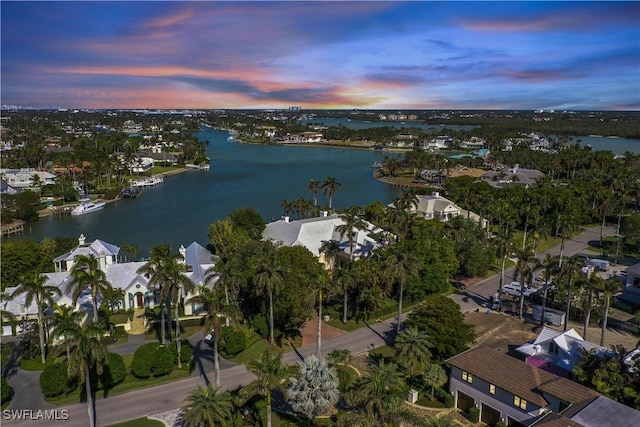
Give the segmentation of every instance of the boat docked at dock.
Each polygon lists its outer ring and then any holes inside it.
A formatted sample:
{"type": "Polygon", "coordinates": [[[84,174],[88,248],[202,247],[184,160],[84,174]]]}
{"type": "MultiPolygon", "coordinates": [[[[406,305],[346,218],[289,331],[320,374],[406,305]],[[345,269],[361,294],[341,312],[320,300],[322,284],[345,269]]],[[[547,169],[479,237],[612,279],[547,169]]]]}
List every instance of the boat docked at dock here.
{"type": "Polygon", "coordinates": [[[78,216],[91,213],[96,212],[103,209],[107,203],[103,202],[95,203],[87,198],[82,199],[80,204],[71,210],[71,215],[78,216]]]}
{"type": "Polygon", "coordinates": [[[125,187],[121,192],[121,197],[126,198],[135,198],[139,197],[142,193],[141,187],[125,187]]]}
{"type": "Polygon", "coordinates": [[[137,187],[154,186],[159,185],[163,183],[163,177],[159,176],[153,176],[155,177],[150,177],[140,180],[131,181],[130,186],[133,187],[137,187]]]}
{"type": "Polygon", "coordinates": [[[185,164],[185,167],[192,169],[207,170],[211,169],[210,168],[210,164],[208,163],[197,165],[199,164],[185,164]]]}

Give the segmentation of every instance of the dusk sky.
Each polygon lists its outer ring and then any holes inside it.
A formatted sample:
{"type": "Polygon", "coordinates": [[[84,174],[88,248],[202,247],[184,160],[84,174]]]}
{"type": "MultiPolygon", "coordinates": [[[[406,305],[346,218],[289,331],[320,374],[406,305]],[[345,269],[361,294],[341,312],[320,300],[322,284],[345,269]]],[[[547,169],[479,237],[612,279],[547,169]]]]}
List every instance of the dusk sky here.
{"type": "Polygon", "coordinates": [[[640,110],[640,2],[371,2],[367,1],[349,2],[181,2],[159,1],[127,2],[1,1],[1,104],[39,108],[285,108],[296,105],[305,108],[410,109],[477,109],[640,110]]]}

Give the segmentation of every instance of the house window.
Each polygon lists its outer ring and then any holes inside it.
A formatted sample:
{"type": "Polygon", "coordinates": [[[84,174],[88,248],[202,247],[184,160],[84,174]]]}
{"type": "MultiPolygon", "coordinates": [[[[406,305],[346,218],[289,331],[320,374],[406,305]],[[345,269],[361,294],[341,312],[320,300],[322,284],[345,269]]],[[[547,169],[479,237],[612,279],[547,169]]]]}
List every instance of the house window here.
{"type": "Polygon", "coordinates": [[[554,355],[558,355],[559,348],[555,341],[551,341],[550,345],[549,346],[549,352],[554,355]]]}
{"type": "Polygon", "coordinates": [[[514,406],[515,406],[523,410],[526,410],[527,405],[527,401],[525,399],[521,398],[518,396],[514,396],[514,406]]]}
{"type": "Polygon", "coordinates": [[[494,395],[496,391],[495,386],[496,385],[490,384],[489,385],[489,390],[490,394],[494,395]]]}
{"type": "Polygon", "coordinates": [[[462,371],[462,380],[468,382],[468,383],[472,383],[473,382],[473,378],[472,374],[469,373],[465,371],[462,371]]]}

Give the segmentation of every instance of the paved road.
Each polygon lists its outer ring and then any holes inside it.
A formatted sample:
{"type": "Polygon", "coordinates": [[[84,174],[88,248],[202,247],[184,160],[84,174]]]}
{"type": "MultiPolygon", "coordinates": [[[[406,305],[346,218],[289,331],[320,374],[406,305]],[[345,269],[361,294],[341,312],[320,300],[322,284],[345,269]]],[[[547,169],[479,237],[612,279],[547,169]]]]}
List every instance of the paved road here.
{"type": "MultiPolygon", "coordinates": [[[[461,290],[451,295],[451,298],[459,304],[464,313],[488,302],[489,297],[499,290],[500,274],[489,277],[489,278],[475,284],[469,288],[461,290]]],[[[589,242],[599,241],[600,237],[600,227],[596,227],[587,229],[572,239],[565,241],[564,256],[571,256],[585,250],[589,246],[589,242]]],[[[545,252],[539,253],[538,258],[542,260],[548,252],[551,256],[560,255],[560,247],[556,246],[545,252]]],[[[513,276],[514,268],[512,267],[505,270],[505,275],[504,282],[508,283],[515,279],[513,276]]],[[[615,225],[605,226],[604,233],[605,236],[615,235],[616,229],[615,225]]]]}
{"type": "MultiPolygon", "coordinates": [[[[166,411],[180,407],[185,396],[199,384],[206,384],[205,376],[198,375],[178,381],[97,400],[96,405],[99,425],[103,426],[166,411]]],[[[355,356],[385,344],[392,338],[395,327],[394,319],[378,323],[323,342],[322,353],[326,355],[335,349],[349,349],[355,356]]],[[[2,413],[2,426],[66,426],[71,427],[88,425],[87,404],[74,404],[55,408],[59,417],[68,417],[63,420],[7,419],[7,413],[2,413]]],[[[221,370],[221,383],[224,390],[231,390],[251,382],[255,377],[242,365],[237,365],[221,370]]],[[[285,353],[284,362],[293,364],[310,354],[315,354],[317,345],[313,344],[285,353]]],[[[213,381],[213,374],[207,370],[209,381],[213,381]]],[[[34,411],[33,416],[39,415],[34,411]]]]}
{"type": "MultiPolygon", "coordinates": [[[[197,347],[196,354],[200,358],[194,376],[178,381],[97,400],[98,425],[102,426],[137,418],[178,408],[186,395],[198,385],[214,380],[212,372],[212,362],[200,335],[192,336],[192,343],[197,347]]],[[[360,354],[381,346],[391,341],[395,330],[395,319],[377,323],[344,335],[323,341],[322,354],[326,355],[335,349],[346,349],[355,355],[360,354]]],[[[86,426],[88,418],[86,404],[76,404],[57,408],[59,417],[63,410],[68,412],[68,420],[8,420],[3,412],[2,424],[9,426],[86,426]]],[[[463,311],[467,311],[485,303],[490,295],[497,291],[500,276],[496,275],[476,284],[471,288],[455,293],[450,297],[460,304],[463,311]]],[[[255,377],[242,365],[229,364],[222,364],[221,383],[224,390],[231,390],[251,382],[255,377]]],[[[599,240],[599,227],[587,230],[565,244],[564,254],[569,256],[584,250],[590,241],[599,240]]],[[[315,354],[317,345],[313,344],[284,353],[284,362],[293,364],[310,354],[315,354]]],[[[512,280],[513,268],[505,271],[505,281],[512,280]]],[[[605,235],[612,235],[615,231],[613,227],[606,227],[605,235]]],[[[546,251],[553,255],[559,254],[559,247],[546,251]]],[[[545,253],[541,253],[540,258],[544,257],[545,253]]]]}

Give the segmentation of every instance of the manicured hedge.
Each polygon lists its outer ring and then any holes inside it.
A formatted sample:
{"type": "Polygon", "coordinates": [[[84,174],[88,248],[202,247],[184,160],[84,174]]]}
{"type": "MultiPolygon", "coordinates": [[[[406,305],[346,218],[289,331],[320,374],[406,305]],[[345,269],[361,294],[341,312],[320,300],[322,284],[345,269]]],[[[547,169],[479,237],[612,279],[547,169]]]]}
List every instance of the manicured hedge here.
{"type": "Polygon", "coordinates": [[[12,396],[12,389],[9,384],[5,377],[1,377],[0,384],[0,404],[4,404],[10,400],[12,396]]]}
{"type": "Polygon", "coordinates": [[[235,329],[231,326],[222,327],[219,345],[219,352],[225,357],[232,357],[244,350],[246,346],[246,337],[243,331],[235,329]]]}
{"type": "MultiPolygon", "coordinates": [[[[193,357],[194,352],[193,347],[189,341],[185,339],[186,340],[181,340],[181,355],[180,360],[183,364],[190,363],[193,357]]],[[[175,343],[171,343],[172,349],[174,356],[174,360],[177,365],[177,347],[175,343]]]]}
{"type": "Polygon", "coordinates": [[[42,392],[45,397],[52,397],[67,393],[75,389],[77,385],[77,380],[68,378],[67,363],[55,363],[47,366],[43,371],[39,379],[42,392]]]}
{"type": "Polygon", "coordinates": [[[97,385],[98,389],[109,389],[123,381],[126,375],[126,367],[122,356],[116,353],[109,352],[106,357],[102,373],[98,379],[97,385]]]}
{"type": "Polygon", "coordinates": [[[437,399],[441,402],[448,408],[452,408],[454,405],[454,399],[453,395],[452,395],[442,388],[438,386],[435,390],[434,394],[437,399]]]}
{"type": "Polygon", "coordinates": [[[469,409],[469,420],[472,422],[477,423],[479,420],[480,416],[480,412],[479,408],[473,407],[469,409]]]}
{"type": "Polygon", "coordinates": [[[172,350],[172,345],[164,345],[156,343],[149,343],[141,346],[135,351],[131,368],[132,372],[136,377],[141,378],[157,377],[169,374],[173,370],[175,358],[175,350],[172,350]]]}

